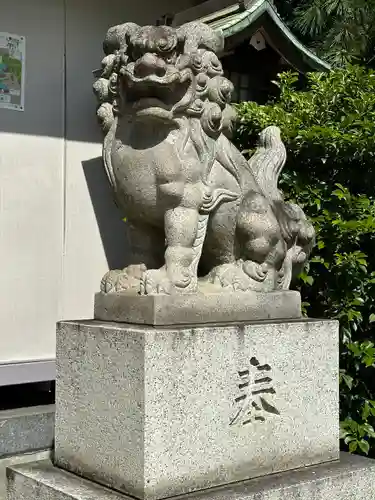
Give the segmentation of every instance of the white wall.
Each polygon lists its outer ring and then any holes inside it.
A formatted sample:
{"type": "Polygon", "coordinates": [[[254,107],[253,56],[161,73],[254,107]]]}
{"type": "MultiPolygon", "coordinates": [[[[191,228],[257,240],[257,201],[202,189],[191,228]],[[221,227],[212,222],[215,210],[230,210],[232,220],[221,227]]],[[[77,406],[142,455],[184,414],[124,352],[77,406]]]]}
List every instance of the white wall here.
{"type": "MultiPolygon", "coordinates": [[[[66,221],[64,255],[64,278],[60,318],[92,318],[94,293],[98,291],[101,278],[109,268],[124,265],[123,259],[126,249],[125,225],[121,220],[120,215],[113,203],[100,158],[101,152],[101,134],[95,118],[96,101],[91,91],[93,81],[92,70],[99,68],[103,56],[102,43],[108,27],[127,21],[147,24],[155,22],[157,18],[171,9],[171,2],[167,0],[146,1],[122,0],[113,0],[106,2],[83,0],[67,0],[67,65],[66,74],[67,98],[66,198],[66,221]]],[[[189,5],[189,0],[173,0],[173,9],[182,9],[189,5]]]]}
{"type": "MultiPolygon", "coordinates": [[[[126,251],[125,228],[113,203],[100,161],[101,137],[95,118],[95,101],[91,89],[93,81],[92,70],[99,67],[102,56],[102,41],[109,26],[128,21],[150,23],[171,9],[171,0],[102,0],[0,0],[1,13],[0,30],[26,36],[26,92],[24,113],[0,109],[0,362],[21,361],[53,358],[55,354],[55,322],[60,319],[91,318],[93,311],[93,297],[108,266],[120,265],[126,251]]],[[[173,10],[187,8],[191,0],[173,0],[173,10]]]]}
{"type": "Polygon", "coordinates": [[[0,109],[0,362],[40,358],[53,356],[54,346],[53,324],[58,314],[58,303],[61,286],[62,206],[63,140],[63,74],[64,26],[62,22],[64,12],[62,0],[13,0],[9,2],[1,0],[0,30],[26,36],[26,77],[25,112],[0,109]]]}

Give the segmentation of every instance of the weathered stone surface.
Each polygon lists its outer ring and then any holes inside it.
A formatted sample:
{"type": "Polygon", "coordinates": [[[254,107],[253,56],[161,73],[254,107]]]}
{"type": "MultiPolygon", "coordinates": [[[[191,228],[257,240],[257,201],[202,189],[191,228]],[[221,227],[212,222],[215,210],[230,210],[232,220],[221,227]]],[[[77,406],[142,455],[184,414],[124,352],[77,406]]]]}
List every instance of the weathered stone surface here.
{"type": "Polygon", "coordinates": [[[271,291],[288,289],[292,278],[306,262],[314,242],[314,230],[299,206],[285,202],[277,185],[286,160],[286,151],[277,127],[268,127],[260,135],[258,148],[249,163],[230,141],[235,113],[230,104],[233,85],[225,76],[218,55],[224,46],[223,35],[202,23],[192,22],[177,28],[166,26],[141,26],[131,23],[115,26],[108,31],[104,44],[105,55],[93,89],[99,101],[98,116],[105,134],[103,152],[104,164],[118,203],[127,219],[132,245],[131,266],[121,270],[112,270],[104,276],[100,289],[104,294],[127,290],[136,295],[205,293],[207,283],[223,294],[239,290],[271,291]]]}
{"type": "Polygon", "coordinates": [[[54,434],[54,415],[55,409],[54,405],[43,406],[0,411],[0,457],[46,449],[51,448],[53,444],[54,434]]]}
{"type": "Polygon", "coordinates": [[[137,296],[121,293],[104,294],[100,293],[96,295],[94,317],[99,320],[154,325],[202,324],[220,322],[233,322],[301,318],[301,301],[300,294],[295,291],[279,291],[267,293],[249,291],[247,292],[239,292],[208,294],[198,294],[180,295],[182,294],[137,296]]]}
{"type": "Polygon", "coordinates": [[[44,461],[39,461],[26,465],[10,467],[7,470],[7,500],[124,500],[129,498],[88,481],[61,470],[53,466],[51,461],[46,460],[44,461]]]}
{"type": "Polygon", "coordinates": [[[51,450],[46,450],[44,451],[39,451],[31,453],[23,453],[6,457],[0,459],[0,500],[6,500],[6,488],[7,482],[6,473],[6,469],[12,466],[33,462],[47,460],[51,460],[51,450]]]}
{"type": "Polygon", "coordinates": [[[287,322],[264,322],[233,326],[179,327],[143,327],[94,321],[82,322],[61,322],[57,336],[57,394],[55,460],[58,465],[78,474],[140,498],[152,499],[165,497],[331,460],[338,459],[338,323],[329,321],[296,320],[287,322]]]}
{"type": "MultiPolygon", "coordinates": [[[[341,454],[341,461],[315,466],[256,479],[228,486],[179,497],[175,500],[302,500],[373,500],[375,496],[375,461],[360,457],[341,454]]],[[[8,500],[130,500],[130,497],[114,492],[61,470],[54,468],[50,462],[40,462],[33,464],[14,467],[8,470],[9,484],[8,500]]]]}

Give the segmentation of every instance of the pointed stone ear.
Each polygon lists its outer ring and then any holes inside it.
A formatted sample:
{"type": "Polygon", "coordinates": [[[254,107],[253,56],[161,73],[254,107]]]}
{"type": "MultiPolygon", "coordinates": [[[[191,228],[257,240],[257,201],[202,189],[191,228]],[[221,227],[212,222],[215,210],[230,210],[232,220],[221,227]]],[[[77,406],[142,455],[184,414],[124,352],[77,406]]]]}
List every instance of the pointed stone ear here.
{"type": "Polygon", "coordinates": [[[221,32],[215,31],[206,24],[198,22],[190,22],[183,25],[177,29],[177,35],[179,40],[184,43],[184,53],[194,53],[200,48],[202,48],[218,53],[222,52],[224,48],[224,38],[221,32]]]}

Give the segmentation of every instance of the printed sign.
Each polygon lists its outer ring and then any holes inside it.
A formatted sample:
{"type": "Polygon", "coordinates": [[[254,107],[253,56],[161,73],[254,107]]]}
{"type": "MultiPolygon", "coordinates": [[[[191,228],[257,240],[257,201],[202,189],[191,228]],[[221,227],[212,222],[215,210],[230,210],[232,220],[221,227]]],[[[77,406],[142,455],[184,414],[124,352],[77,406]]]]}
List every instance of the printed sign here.
{"type": "Polygon", "coordinates": [[[5,108],[20,111],[24,111],[25,68],[25,37],[4,32],[0,32],[0,108],[5,108]]]}

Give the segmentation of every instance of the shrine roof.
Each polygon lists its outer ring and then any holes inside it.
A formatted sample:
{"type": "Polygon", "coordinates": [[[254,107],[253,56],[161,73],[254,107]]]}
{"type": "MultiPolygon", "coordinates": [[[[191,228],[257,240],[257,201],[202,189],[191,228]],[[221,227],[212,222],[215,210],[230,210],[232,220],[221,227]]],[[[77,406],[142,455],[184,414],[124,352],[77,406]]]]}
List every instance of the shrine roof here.
{"type": "Polygon", "coordinates": [[[214,29],[222,32],[226,41],[226,49],[230,48],[250,37],[257,31],[261,32],[269,44],[296,70],[303,73],[310,71],[325,71],[330,70],[330,65],[321,59],[298,40],[278,14],[272,0],[246,0],[234,3],[233,0],[210,0],[177,14],[174,17],[173,25],[177,26],[194,20],[206,23],[214,29]]]}

